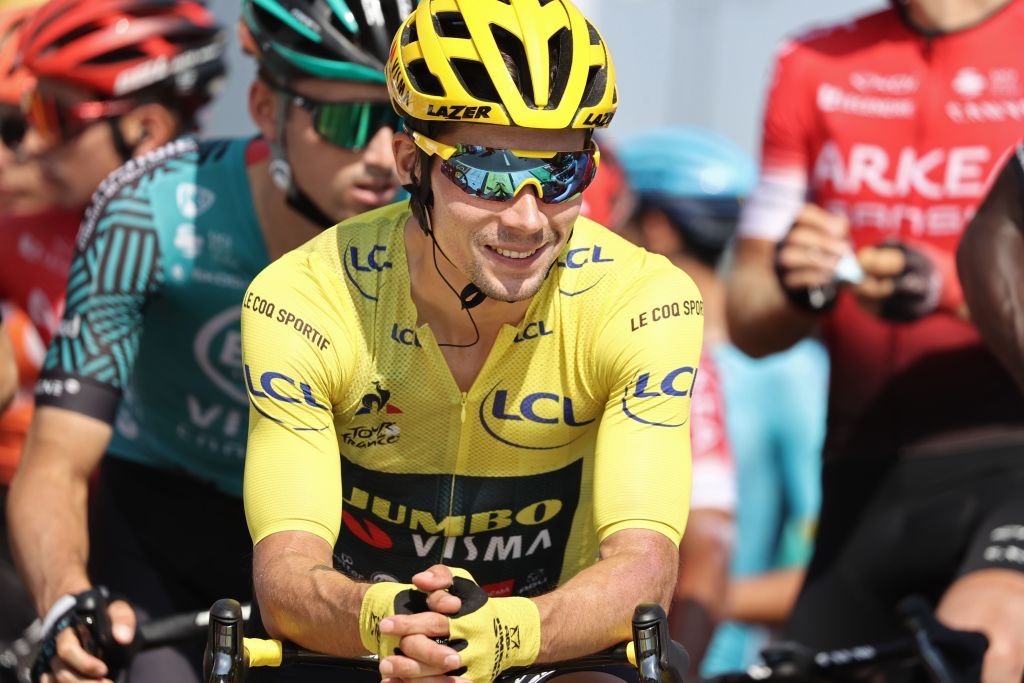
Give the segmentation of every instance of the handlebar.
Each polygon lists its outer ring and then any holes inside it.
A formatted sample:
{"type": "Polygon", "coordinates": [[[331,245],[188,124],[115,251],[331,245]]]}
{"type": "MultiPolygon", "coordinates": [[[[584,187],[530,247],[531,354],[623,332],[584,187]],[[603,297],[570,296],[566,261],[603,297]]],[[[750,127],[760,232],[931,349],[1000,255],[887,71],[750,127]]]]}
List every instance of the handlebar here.
{"type": "MultiPolygon", "coordinates": [[[[174,615],[139,624],[136,637],[126,654],[129,658],[141,651],[202,637],[207,633],[210,616],[207,609],[174,615]]],[[[32,679],[32,670],[39,655],[40,646],[45,635],[42,631],[40,620],[36,619],[25,631],[22,637],[5,647],[0,644],[0,680],[5,681],[9,679],[18,683],[30,683],[32,679]]],[[[86,601],[80,616],[82,623],[90,631],[86,637],[89,642],[100,642],[102,638],[98,631],[103,625],[101,620],[94,618],[99,606],[86,601]]],[[[249,617],[251,609],[250,604],[239,605],[243,621],[249,617]]]]}
{"type": "MultiPolygon", "coordinates": [[[[204,682],[209,683],[243,683],[250,668],[262,666],[278,667],[299,664],[315,664],[336,666],[344,669],[377,672],[379,663],[376,656],[342,657],[312,652],[280,641],[242,638],[243,621],[239,605],[235,600],[223,599],[214,604],[210,611],[207,651],[204,656],[204,682]]],[[[663,609],[658,604],[642,604],[636,608],[632,623],[634,640],[605,651],[566,661],[511,668],[498,677],[497,681],[510,681],[525,674],[537,676],[533,683],[542,683],[555,674],[592,669],[596,667],[629,663],[638,668],[641,683],[683,683],[683,676],[690,663],[685,648],[669,639],[667,619],[663,609]]]]}
{"type": "Polygon", "coordinates": [[[917,663],[932,683],[975,683],[980,680],[981,665],[988,642],[982,633],[951,630],[939,623],[928,604],[919,596],[912,596],[899,603],[898,610],[911,636],[889,642],[818,651],[794,642],[780,642],[761,652],[764,662],[753,666],[745,672],[725,674],[708,679],[708,683],[748,683],[752,681],[794,681],[848,680],[850,672],[857,673],[882,665],[896,665],[904,662],[917,663]]]}

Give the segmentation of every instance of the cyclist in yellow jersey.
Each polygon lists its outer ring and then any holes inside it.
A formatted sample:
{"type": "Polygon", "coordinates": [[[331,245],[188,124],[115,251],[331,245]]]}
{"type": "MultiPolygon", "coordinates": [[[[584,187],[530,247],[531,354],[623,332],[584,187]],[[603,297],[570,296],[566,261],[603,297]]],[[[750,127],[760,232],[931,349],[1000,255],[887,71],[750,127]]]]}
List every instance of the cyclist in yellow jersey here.
{"type": "Polygon", "coordinates": [[[344,655],[377,653],[385,680],[450,676],[485,682],[511,666],[571,658],[628,639],[630,612],[639,601],[670,601],[690,494],[689,405],[701,347],[703,303],[691,279],[662,257],[648,253],[580,216],[581,195],[599,166],[592,131],[611,122],[617,103],[613,65],[601,35],[568,0],[424,0],[397,32],[388,67],[389,91],[408,129],[393,142],[398,169],[412,200],[349,219],[263,270],[244,296],[242,322],[244,375],[252,408],[245,478],[246,513],[253,539],[255,589],[269,632],[313,649],[344,655]]]}

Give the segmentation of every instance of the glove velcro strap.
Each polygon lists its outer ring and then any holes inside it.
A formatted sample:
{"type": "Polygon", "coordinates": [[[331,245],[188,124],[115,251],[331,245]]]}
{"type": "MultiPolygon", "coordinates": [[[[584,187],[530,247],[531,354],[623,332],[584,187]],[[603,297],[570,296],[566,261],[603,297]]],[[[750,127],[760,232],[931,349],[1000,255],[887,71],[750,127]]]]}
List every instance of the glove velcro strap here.
{"type": "Polygon", "coordinates": [[[539,610],[532,600],[520,597],[490,598],[465,570],[453,568],[454,580],[449,592],[462,600],[462,605],[449,621],[449,645],[462,653],[466,671],[459,670],[458,675],[466,674],[471,680],[493,680],[506,669],[518,666],[528,666],[535,661],[539,653],[541,630],[539,610]]]}
{"type": "Polygon", "coordinates": [[[455,617],[450,620],[450,640],[454,648],[457,641],[468,641],[483,634],[494,640],[494,666],[493,677],[512,667],[532,665],[539,653],[540,639],[540,619],[538,607],[531,599],[520,597],[507,597],[489,599],[489,620],[482,614],[475,613],[461,617],[455,617]]]}
{"type": "Polygon", "coordinates": [[[394,582],[381,582],[370,586],[363,599],[360,610],[359,629],[362,644],[370,652],[382,657],[394,654],[400,639],[393,636],[381,635],[380,630],[380,621],[396,614],[412,614],[426,610],[426,595],[416,589],[413,585],[394,582]]]}

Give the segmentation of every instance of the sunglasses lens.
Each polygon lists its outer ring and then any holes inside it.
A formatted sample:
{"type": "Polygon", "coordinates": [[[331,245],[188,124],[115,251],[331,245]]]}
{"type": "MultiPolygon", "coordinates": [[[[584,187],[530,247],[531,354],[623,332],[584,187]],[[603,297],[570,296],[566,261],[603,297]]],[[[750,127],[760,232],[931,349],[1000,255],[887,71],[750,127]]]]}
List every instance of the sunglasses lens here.
{"type": "Polygon", "coordinates": [[[0,140],[8,149],[13,149],[19,146],[25,134],[27,126],[24,117],[19,114],[6,114],[0,116],[0,140]]]}
{"type": "Polygon", "coordinates": [[[448,178],[468,194],[487,200],[509,201],[523,185],[534,185],[541,190],[541,201],[550,204],[562,203],[577,198],[591,182],[596,172],[594,149],[572,152],[559,152],[550,157],[520,156],[509,150],[466,145],[459,145],[455,154],[442,163],[442,170],[448,178]]]}
{"type": "Polygon", "coordinates": [[[320,136],[330,143],[343,148],[355,151],[363,150],[380,128],[385,126],[395,129],[398,123],[398,119],[389,103],[367,102],[348,102],[344,103],[317,103],[313,113],[314,127],[320,136]]]}
{"type": "Polygon", "coordinates": [[[562,153],[557,163],[552,164],[548,167],[551,177],[547,183],[542,183],[544,194],[542,201],[549,203],[561,203],[575,199],[587,188],[595,176],[597,167],[594,156],[591,151],[576,153],[562,153]]]}
{"type": "Polygon", "coordinates": [[[63,104],[53,96],[41,93],[37,89],[26,100],[23,108],[28,126],[48,145],[60,145],[70,140],[98,121],[112,119],[125,113],[135,106],[131,100],[100,100],[69,105],[63,104]]]}
{"type": "Polygon", "coordinates": [[[31,95],[26,108],[26,117],[27,123],[41,138],[49,144],[59,144],[70,137],[75,132],[68,115],[56,99],[42,93],[37,90],[31,95]]]}

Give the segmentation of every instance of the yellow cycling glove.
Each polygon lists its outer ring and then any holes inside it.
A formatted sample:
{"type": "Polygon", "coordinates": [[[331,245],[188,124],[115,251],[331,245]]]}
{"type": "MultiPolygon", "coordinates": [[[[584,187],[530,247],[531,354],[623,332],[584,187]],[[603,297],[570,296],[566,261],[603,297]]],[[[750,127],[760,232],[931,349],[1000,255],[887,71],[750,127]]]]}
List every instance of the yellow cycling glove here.
{"type": "MultiPolygon", "coordinates": [[[[488,683],[510,667],[531,665],[538,657],[541,636],[539,611],[533,601],[522,597],[490,598],[467,571],[451,567],[454,578],[448,592],[460,599],[462,603],[457,613],[450,615],[448,645],[459,652],[464,666],[448,674],[463,676],[477,683],[488,683]]],[[[361,607],[359,624],[361,641],[365,648],[381,658],[399,653],[400,637],[381,634],[379,624],[385,618],[399,614],[414,614],[427,611],[426,594],[409,584],[383,582],[372,585],[365,594],[361,607]]]]}
{"type": "Polygon", "coordinates": [[[449,646],[459,651],[464,667],[450,674],[465,676],[476,683],[489,683],[507,668],[531,665],[538,656],[541,639],[539,610],[531,599],[519,597],[490,598],[469,573],[462,569],[452,568],[455,579],[449,592],[463,601],[459,611],[450,617],[450,629],[449,646]]]}
{"type": "Polygon", "coordinates": [[[418,590],[413,585],[394,582],[381,582],[372,585],[365,594],[361,606],[359,624],[361,642],[366,649],[382,658],[395,654],[399,646],[400,637],[381,634],[379,624],[385,618],[398,614],[413,614],[427,611],[426,594],[418,590]]]}

